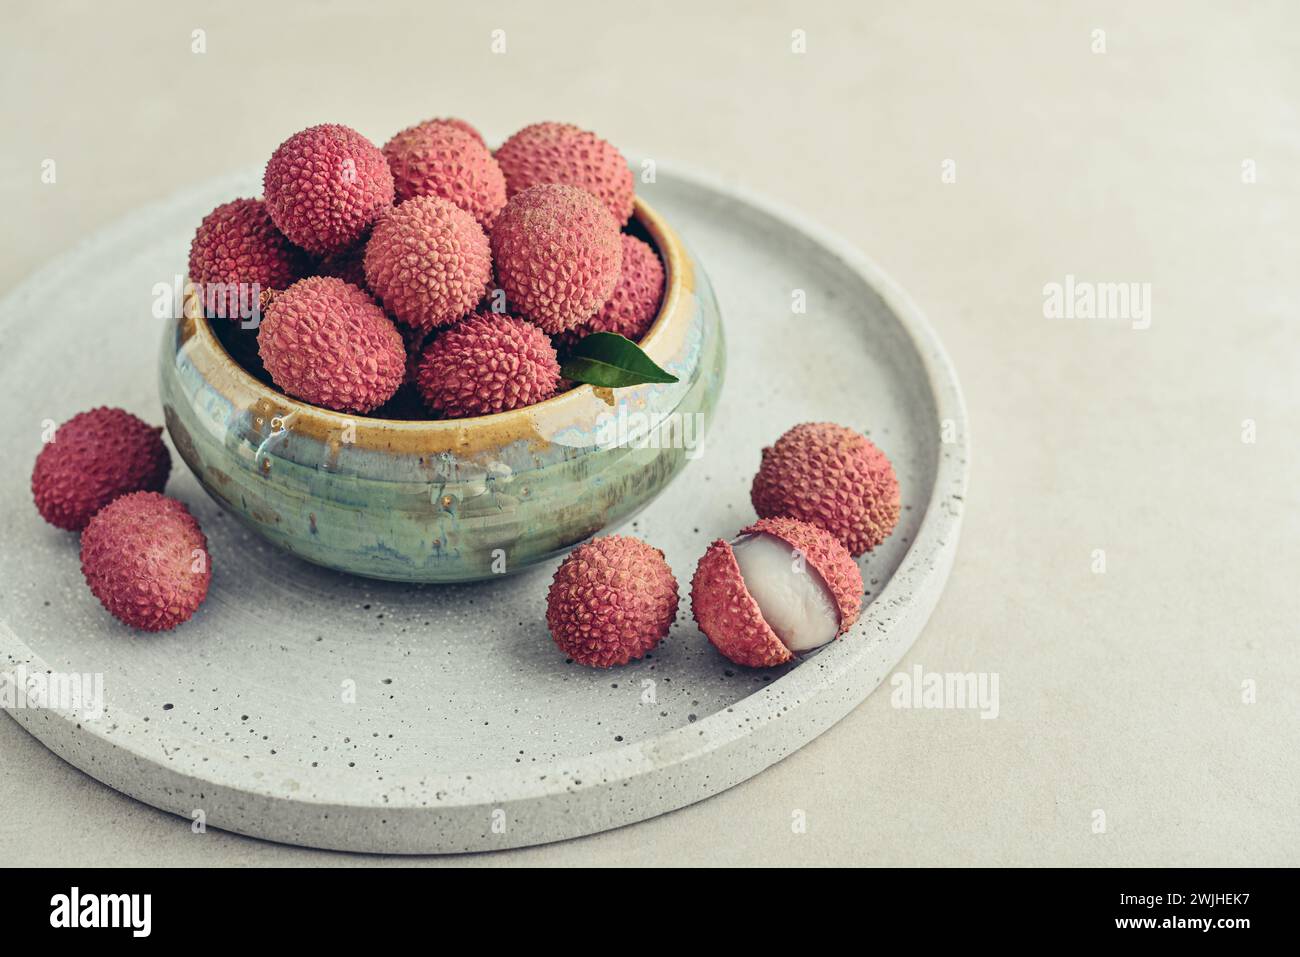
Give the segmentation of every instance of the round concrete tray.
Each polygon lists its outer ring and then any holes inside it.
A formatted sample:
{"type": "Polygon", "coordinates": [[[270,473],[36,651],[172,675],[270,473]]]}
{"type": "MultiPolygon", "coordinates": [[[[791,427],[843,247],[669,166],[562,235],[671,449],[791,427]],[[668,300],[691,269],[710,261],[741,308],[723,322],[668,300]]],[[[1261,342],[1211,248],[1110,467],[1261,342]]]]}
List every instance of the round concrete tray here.
{"type": "Polygon", "coordinates": [[[567,663],[548,638],[543,615],[552,562],[503,581],[476,585],[409,586],[353,578],[303,563],[258,541],[205,497],[178,459],[167,492],[189,503],[209,536],[215,578],[207,602],[193,620],[170,634],[145,636],[121,627],[102,610],[81,580],[77,537],[43,524],[30,501],[29,474],[45,425],[97,404],[119,405],[161,425],[153,371],[160,323],[151,313],[161,288],[174,283],[198,219],[219,202],[260,192],[258,171],[221,180],[138,212],[55,261],[0,302],[0,373],[6,386],[0,490],[0,669],[12,675],[45,672],[103,675],[103,715],[28,706],[20,693],[9,713],[62,758],[127,795],[210,826],[294,844],[363,851],[415,853],[484,850],[555,841],[639,821],[708,797],[756,774],[828,728],[871,693],[917,637],[943,588],[956,547],[968,469],[966,423],[959,387],[941,347],[914,303],[853,248],[792,215],[733,188],[660,166],[656,183],[638,187],[690,244],[715,283],[729,337],[728,379],[708,441],[680,478],[624,530],[662,547],[681,584],[682,608],[671,634],[649,659],[600,672],[567,663]],[[753,518],[747,491],[763,447],[796,422],[833,420],[868,433],[896,464],[905,510],[887,544],[861,560],[869,603],[852,631],[804,661],[763,673],[738,668],[715,653],[690,618],[688,592],[695,562],[714,538],[729,537],[753,518]]]}

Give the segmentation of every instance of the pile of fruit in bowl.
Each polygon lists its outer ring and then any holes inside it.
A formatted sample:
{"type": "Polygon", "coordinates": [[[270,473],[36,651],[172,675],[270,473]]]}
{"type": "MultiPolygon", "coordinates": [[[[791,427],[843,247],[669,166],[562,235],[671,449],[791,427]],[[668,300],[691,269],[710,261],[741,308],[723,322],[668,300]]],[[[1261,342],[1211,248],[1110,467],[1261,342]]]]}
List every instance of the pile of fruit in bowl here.
{"type": "MultiPolygon", "coordinates": [[[[627,345],[642,338],[659,312],[665,281],[664,267],[651,245],[624,229],[634,210],[633,175],[623,155],[609,143],[570,124],[538,123],[517,132],[493,154],[476,131],[462,120],[439,118],[402,130],[380,148],[349,127],[326,124],[300,131],[275,149],[265,169],[263,199],[239,198],[217,207],[203,220],[190,247],[189,276],[208,318],[229,320],[255,332],[256,359],[275,387],[290,396],[327,409],[364,414],[384,409],[404,384],[414,389],[428,417],[459,418],[496,414],[543,401],[583,377],[580,361],[562,377],[560,360],[636,354],[627,345]]],[[[620,385],[642,381],[625,374],[620,385]]]]}

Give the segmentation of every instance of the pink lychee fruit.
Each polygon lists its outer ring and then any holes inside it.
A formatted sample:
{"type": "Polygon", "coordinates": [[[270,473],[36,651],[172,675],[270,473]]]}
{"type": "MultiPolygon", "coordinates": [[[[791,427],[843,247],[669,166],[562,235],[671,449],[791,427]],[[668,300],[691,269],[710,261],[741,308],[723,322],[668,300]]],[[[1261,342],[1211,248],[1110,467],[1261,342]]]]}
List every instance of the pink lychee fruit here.
{"type": "Polygon", "coordinates": [[[137,492],[120,497],[95,514],[81,537],[81,562],[83,574],[93,594],[114,617],[130,627],[152,632],[167,630],[189,619],[206,597],[212,575],[206,540],[199,525],[182,503],[155,492],[137,492]]]}
{"type": "Polygon", "coordinates": [[[314,254],[323,255],[343,251],[359,241],[381,213],[394,202],[394,179],[384,154],[364,136],[347,126],[328,124],[311,127],[292,136],[277,148],[267,165],[263,183],[266,206],[275,225],[292,242],[314,254]]]}
{"type": "Polygon", "coordinates": [[[900,514],[900,490],[894,470],[886,455],[866,437],[849,428],[830,423],[808,423],[795,426],[780,437],[773,446],[763,449],[760,468],[752,483],[751,498],[754,509],[762,517],[783,515],[811,522],[833,533],[855,557],[877,546],[893,531],[900,514]]]}
{"type": "Polygon", "coordinates": [[[558,568],[548,594],[546,620],[556,646],[577,663],[604,669],[643,657],[665,637],[675,619],[679,601],[677,583],[661,551],[634,537],[615,535],[595,539],[575,549],[558,568]]]}
{"type": "Polygon", "coordinates": [[[534,404],[554,395],[559,381],[559,364],[550,340],[536,325],[508,315],[481,313],[472,316],[440,332],[423,351],[416,370],[416,385],[427,406],[447,417],[456,418],[493,414],[534,404]]]}
{"type": "Polygon", "coordinates": [[[270,297],[258,333],[258,352],[275,385],[295,398],[333,410],[361,413],[370,412],[391,398],[404,379],[406,355],[402,336],[373,298],[362,289],[334,277],[311,277],[295,283],[283,292],[270,297]]]}
{"type": "Polygon", "coordinates": [[[618,226],[626,223],[632,213],[634,202],[634,179],[626,159],[616,147],[592,133],[571,124],[552,122],[543,122],[526,127],[513,135],[496,152],[496,159],[505,176],[509,198],[540,184],[564,184],[581,188],[595,195],[607,208],[618,226]]]}
{"type": "Polygon", "coordinates": [[[568,348],[587,335],[597,332],[608,332],[621,335],[635,342],[642,338],[656,319],[663,299],[665,274],[663,266],[653,249],[646,242],[624,233],[621,237],[622,251],[622,267],[619,281],[612,295],[593,318],[566,332],[560,334],[562,347],[568,348]]]}
{"type": "Polygon", "coordinates": [[[593,317],[618,286],[622,262],[622,246],[617,225],[594,196],[573,186],[541,184],[518,194],[508,202],[492,230],[491,245],[497,278],[511,307],[552,335],[569,329],[593,317]]]}
{"type": "Polygon", "coordinates": [[[417,196],[400,204],[377,223],[365,251],[364,266],[368,285],[398,321],[427,330],[457,321],[471,311],[482,298],[492,281],[492,261],[488,238],[472,215],[438,196],[417,196]]]}
{"type": "Polygon", "coordinates": [[[467,121],[459,118],[449,117],[427,121],[433,123],[448,125],[458,129],[472,136],[482,144],[487,144],[479,130],[467,121]]]}
{"type": "Polygon", "coordinates": [[[859,615],[864,587],[860,571],[844,546],[828,532],[814,525],[791,518],[765,518],[742,530],[734,541],[715,540],[700,560],[692,581],[691,600],[695,621],[712,644],[727,658],[746,667],[770,667],[788,662],[796,655],[822,646],[847,630],[859,615]]]}
{"type": "Polygon", "coordinates": [[[506,189],[504,177],[493,156],[479,138],[450,123],[434,120],[417,125],[397,133],[382,149],[392,170],[398,203],[416,196],[438,196],[469,212],[485,230],[489,230],[506,202],[506,189]]]}
{"type": "Polygon", "coordinates": [[[124,494],[140,491],[162,491],[171,470],[171,457],[161,438],[162,428],[151,426],[124,410],[101,407],[73,416],[59,428],[37,456],[31,480],[31,490],[39,513],[49,523],[64,530],[81,531],[97,511],[124,494]]]}
{"type": "Polygon", "coordinates": [[[191,243],[188,266],[189,277],[198,287],[205,315],[210,318],[247,319],[256,316],[260,292],[270,289],[283,289],[305,273],[309,266],[308,257],[277,230],[262,200],[245,198],[219,205],[203,219],[191,243]]]}

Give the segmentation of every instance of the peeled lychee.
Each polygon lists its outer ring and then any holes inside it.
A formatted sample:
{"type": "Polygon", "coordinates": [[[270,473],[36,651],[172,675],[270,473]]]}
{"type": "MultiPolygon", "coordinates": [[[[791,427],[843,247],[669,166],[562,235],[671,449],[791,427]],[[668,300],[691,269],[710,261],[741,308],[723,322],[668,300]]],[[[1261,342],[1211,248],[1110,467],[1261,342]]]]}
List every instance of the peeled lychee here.
{"type": "Polygon", "coordinates": [[[206,597],[211,577],[206,539],[198,524],[182,503],[155,492],[136,492],[117,499],[95,515],[86,528],[81,540],[81,561],[83,574],[94,595],[115,618],[132,627],[150,632],[170,629],[189,619],[206,597]]]}
{"type": "Polygon", "coordinates": [[[288,395],[334,410],[362,413],[371,411],[391,398],[404,379],[406,354],[402,336],[377,303],[365,291],[334,277],[309,277],[270,298],[258,332],[258,352],[274,383],[288,395]]]}
{"type": "Polygon", "coordinates": [[[45,520],[56,527],[71,531],[83,530],[96,512],[120,496],[137,491],[161,491],[165,486],[171,467],[170,455],[161,438],[162,428],[151,426],[122,409],[101,407],[74,416],[57,429],[53,439],[38,453],[30,484],[37,510],[45,520]]]}
{"type": "Polygon", "coordinates": [[[754,510],[762,517],[785,515],[811,522],[833,533],[855,557],[877,546],[893,531],[900,513],[900,491],[893,468],[887,457],[873,443],[852,429],[829,423],[813,423],[794,426],[763,452],[761,465],[750,490],[754,510]]]}
{"type": "Polygon", "coordinates": [[[562,651],[578,663],[604,669],[643,657],[666,636],[676,616],[679,600],[677,583],[661,551],[634,537],[614,535],[592,540],[574,550],[558,568],[548,594],[547,623],[553,639],[562,651]]]}
{"type": "Polygon", "coordinates": [[[505,179],[495,159],[480,139],[451,123],[434,120],[417,125],[397,133],[382,149],[393,173],[398,203],[416,196],[438,196],[469,212],[485,230],[489,229],[506,202],[505,179]]]}
{"type": "Polygon", "coordinates": [[[492,281],[492,260],[487,236],[471,214],[437,196],[417,196],[400,204],[377,223],[365,251],[364,266],[368,285],[398,321],[427,330],[456,321],[471,311],[484,295],[492,281]]]}
{"type": "Polygon", "coordinates": [[[488,415],[533,404],[554,395],[559,381],[559,364],[549,338],[535,325],[512,316],[487,313],[474,315],[442,331],[423,352],[416,370],[416,386],[428,407],[450,418],[488,415]]]}
{"type": "Polygon", "coordinates": [[[626,223],[634,208],[634,179],[627,161],[616,147],[592,133],[567,123],[543,122],[526,127],[513,135],[495,152],[496,159],[505,176],[509,198],[539,184],[564,184],[581,188],[595,195],[607,208],[618,226],[626,223]]]}
{"type": "Polygon", "coordinates": [[[715,541],[700,560],[692,582],[692,610],[699,627],[718,650],[730,660],[748,667],[769,667],[790,661],[794,654],[817,648],[848,630],[859,614],[864,586],[860,572],[845,547],[826,530],[793,518],[765,518],[742,530],[735,542],[715,541]]]}
{"type": "Polygon", "coordinates": [[[633,341],[639,341],[650,328],[658,314],[663,299],[665,275],[663,266],[655,252],[648,244],[633,236],[621,234],[622,264],[620,278],[612,295],[593,318],[560,335],[562,343],[567,348],[587,335],[597,332],[608,332],[621,335],[633,341]]]}
{"type": "Polygon", "coordinates": [[[262,200],[244,198],[218,206],[203,219],[191,243],[188,266],[189,279],[198,285],[205,314],[210,318],[247,319],[257,315],[260,292],[270,289],[283,289],[304,274],[308,266],[307,256],[292,244],[275,226],[262,200]]]}
{"type": "Polygon", "coordinates": [[[561,185],[538,185],[511,198],[492,230],[491,247],[498,280],[511,306],[552,335],[570,329],[594,316],[618,285],[622,261],[622,248],[618,226],[595,197],[576,187],[561,185]]]}
{"type": "Polygon", "coordinates": [[[392,205],[395,196],[392,173],[382,152],[360,133],[341,125],[327,124],[312,127],[292,136],[277,148],[267,165],[264,176],[265,205],[277,227],[292,242],[310,252],[320,255],[343,251],[360,240],[382,211],[392,205]]]}

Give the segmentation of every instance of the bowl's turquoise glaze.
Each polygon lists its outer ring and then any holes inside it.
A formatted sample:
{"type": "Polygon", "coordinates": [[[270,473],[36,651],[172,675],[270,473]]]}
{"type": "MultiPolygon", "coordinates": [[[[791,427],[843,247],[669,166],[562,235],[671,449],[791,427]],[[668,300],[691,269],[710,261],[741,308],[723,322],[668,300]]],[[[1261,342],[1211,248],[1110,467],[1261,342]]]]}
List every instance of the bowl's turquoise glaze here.
{"type": "Polygon", "coordinates": [[[509,573],[558,555],[605,528],[623,523],[660,493],[701,448],[724,377],[725,344],[718,308],[709,282],[670,227],[639,199],[634,217],[656,245],[666,265],[666,291],[660,315],[640,345],[680,382],[603,391],[584,385],[534,406],[492,416],[440,421],[386,419],[338,413],[294,400],[262,383],[232,359],[191,296],[183,317],[168,324],[160,355],[160,391],[168,431],[179,454],[212,498],[266,540],[309,561],[362,576],[414,582],[460,582],[509,573]]]}

